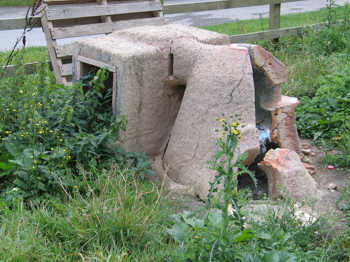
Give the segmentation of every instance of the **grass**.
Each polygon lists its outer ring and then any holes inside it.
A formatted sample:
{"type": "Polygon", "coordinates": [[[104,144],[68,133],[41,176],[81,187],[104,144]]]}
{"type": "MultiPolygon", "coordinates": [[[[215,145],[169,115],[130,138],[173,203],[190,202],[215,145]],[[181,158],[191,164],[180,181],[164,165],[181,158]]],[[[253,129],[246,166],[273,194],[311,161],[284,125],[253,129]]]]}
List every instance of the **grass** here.
{"type": "Polygon", "coordinates": [[[169,210],[162,199],[162,189],[148,182],[140,182],[135,177],[128,175],[126,171],[114,166],[109,169],[94,174],[81,170],[85,179],[85,183],[76,188],[74,192],[66,195],[66,199],[52,199],[37,205],[33,204],[28,208],[23,201],[14,201],[11,208],[0,200],[0,261],[138,261],[142,262],[153,261],[164,261],[164,249],[171,248],[172,242],[167,242],[165,228],[169,219],[169,210]]]}
{"type": "MultiPolygon", "coordinates": [[[[238,21],[217,25],[204,26],[203,28],[225,34],[231,35],[262,31],[269,29],[269,18],[262,18],[260,19],[254,19],[238,21]]],[[[328,13],[328,9],[321,9],[323,10],[302,13],[292,14],[281,16],[281,28],[300,26],[319,23],[323,22],[326,20],[328,13]]],[[[343,17],[344,13],[344,7],[338,7],[334,8],[335,14],[335,19],[339,19],[343,17]]]]}
{"type": "Polygon", "coordinates": [[[0,6],[4,7],[15,6],[29,6],[33,4],[33,0],[0,0],[0,6]]]}
{"type": "MultiPolygon", "coordinates": [[[[46,47],[28,47],[23,51],[19,50],[16,55],[16,59],[20,58],[21,63],[30,63],[40,61],[45,61],[49,59],[48,56],[48,51],[46,47]]],[[[8,56],[11,53],[8,51],[6,52],[0,52],[0,65],[2,65],[6,64],[6,60],[8,56]]]]}

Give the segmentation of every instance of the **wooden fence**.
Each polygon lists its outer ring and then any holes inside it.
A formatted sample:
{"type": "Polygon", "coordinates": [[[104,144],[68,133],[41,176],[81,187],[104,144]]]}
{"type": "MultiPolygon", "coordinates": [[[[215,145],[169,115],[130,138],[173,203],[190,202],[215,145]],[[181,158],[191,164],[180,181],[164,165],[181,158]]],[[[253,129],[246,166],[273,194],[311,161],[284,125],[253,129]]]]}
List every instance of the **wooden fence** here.
{"type": "MultiPolygon", "coordinates": [[[[297,35],[306,28],[316,28],[321,26],[319,24],[303,27],[293,27],[280,29],[280,24],[281,4],[288,2],[296,2],[302,0],[188,0],[184,2],[171,3],[161,0],[163,7],[163,14],[172,14],[189,12],[193,12],[213,10],[224,9],[262,5],[270,5],[270,13],[269,18],[270,30],[246,34],[234,35],[230,37],[232,43],[237,43],[252,42],[260,40],[270,40],[286,36],[297,35]]],[[[13,18],[11,19],[0,19],[0,31],[7,30],[23,29],[25,25],[25,18],[13,18]]],[[[40,17],[33,17],[34,27],[41,27],[41,21],[40,17]]],[[[4,75],[11,76],[16,68],[11,66],[6,69],[8,73],[4,75]]],[[[31,66],[37,63],[25,65],[27,72],[31,73],[31,66]]]]}

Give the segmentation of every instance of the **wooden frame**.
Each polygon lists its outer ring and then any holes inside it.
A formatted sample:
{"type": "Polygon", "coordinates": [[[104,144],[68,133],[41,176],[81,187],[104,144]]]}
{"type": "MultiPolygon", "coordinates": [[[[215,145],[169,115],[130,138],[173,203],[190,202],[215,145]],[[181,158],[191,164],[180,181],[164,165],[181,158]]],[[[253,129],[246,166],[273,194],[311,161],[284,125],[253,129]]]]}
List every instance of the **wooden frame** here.
{"type": "Polygon", "coordinates": [[[57,40],[69,38],[102,34],[108,34],[116,30],[142,24],[158,24],[162,23],[162,6],[159,0],[150,0],[146,1],[140,0],[123,1],[117,0],[44,0],[41,15],[41,23],[46,39],[50,58],[57,82],[66,85],[72,85],[72,73],[73,69],[72,58],[72,45],[59,45],[57,40]]]}
{"type": "Polygon", "coordinates": [[[79,80],[84,76],[83,73],[84,73],[82,69],[84,64],[93,66],[101,69],[104,68],[108,70],[112,75],[113,79],[112,84],[112,109],[114,117],[116,117],[117,113],[116,107],[117,89],[117,67],[90,58],[78,55],[76,59],[74,71],[74,76],[75,80],[79,80]]]}

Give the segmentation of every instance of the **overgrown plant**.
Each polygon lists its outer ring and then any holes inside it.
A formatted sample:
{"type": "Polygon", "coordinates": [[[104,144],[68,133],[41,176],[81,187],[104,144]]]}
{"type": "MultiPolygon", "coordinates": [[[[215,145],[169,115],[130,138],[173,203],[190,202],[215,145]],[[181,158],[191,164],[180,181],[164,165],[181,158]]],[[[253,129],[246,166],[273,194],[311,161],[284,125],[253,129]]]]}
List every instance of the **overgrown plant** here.
{"type": "Polygon", "coordinates": [[[221,211],[223,222],[223,231],[227,230],[230,219],[234,219],[241,230],[244,230],[244,222],[239,201],[240,197],[237,189],[238,185],[238,177],[241,175],[250,175],[256,186],[256,181],[253,173],[244,166],[243,161],[247,158],[247,154],[240,154],[238,146],[239,139],[241,138],[240,125],[240,121],[232,122],[232,116],[230,121],[223,117],[219,120],[222,128],[222,135],[217,140],[217,142],[219,149],[215,156],[213,161],[210,161],[210,168],[217,172],[213,182],[210,182],[210,187],[208,197],[208,209],[213,208],[217,208],[221,211]],[[229,210],[231,206],[233,210],[229,210]]]}
{"type": "Polygon", "coordinates": [[[144,176],[148,171],[148,162],[144,154],[126,152],[121,148],[115,145],[118,133],[126,127],[127,121],[122,117],[114,120],[111,107],[111,90],[105,88],[104,83],[107,77],[107,71],[101,70],[82,83],[78,83],[69,88],[55,83],[52,74],[43,63],[35,75],[26,76],[20,67],[17,77],[9,78],[1,78],[0,83],[0,88],[3,94],[0,98],[0,147],[1,151],[0,162],[0,191],[5,199],[9,196],[6,192],[17,189],[18,196],[25,198],[49,197],[54,194],[61,193],[61,183],[70,190],[79,178],[78,165],[82,165],[87,169],[98,169],[108,166],[111,162],[115,162],[130,169],[134,168],[140,171],[140,175],[144,176]]]}
{"type": "Polygon", "coordinates": [[[245,228],[245,219],[241,209],[244,197],[237,189],[238,183],[238,176],[245,174],[251,176],[255,182],[254,176],[243,164],[246,154],[239,154],[238,142],[241,137],[240,126],[240,121],[232,122],[232,117],[228,120],[223,117],[219,120],[223,130],[216,130],[222,134],[217,140],[219,150],[215,156],[213,161],[210,161],[210,168],[216,171],[217,174],[211,183],[207,201],[206,214],[203,218],[197,218],[193,214],[186,212],[182,214],[174,216],[175,222],[174,226],[168,230],[169,234],[181,245],[175,256],[175,261],[208,261],[228,261],[237,257],[237,250],[231,246],[236,245],[241,242],[246,242],[253,237],[251,230],[245,228]]]}

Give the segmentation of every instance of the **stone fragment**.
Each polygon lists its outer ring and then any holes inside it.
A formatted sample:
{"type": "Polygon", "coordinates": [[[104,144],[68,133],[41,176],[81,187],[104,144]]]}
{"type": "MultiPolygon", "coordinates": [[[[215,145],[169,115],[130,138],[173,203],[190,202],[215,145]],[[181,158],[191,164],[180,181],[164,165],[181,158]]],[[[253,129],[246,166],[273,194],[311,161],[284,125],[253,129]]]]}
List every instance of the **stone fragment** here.
{"type": "Polygon", "coordinates": [[[303,162],[303,164],[306,169],[309,173],[311,175],[315,174],[315,167],[313,165],[306,163],[303,162]]]}
{"type": "Polygon", "coordinates": [[[298,98],[282,96],[281,100],[278,104],[273,106],[269,105],[264,108],[272,112],[272,119],[271,138],[272,142],[276,143],[282,148],[286,148],[292,150],[296,152],[300,152],[300,144],[296,126],[296,118],[295,109],[299,103],[298,98]]]}
{"type": "Polygon", "coordinates": [[[267,152],[263,161],[259,163],[259,167],[266,173],[268,180],[269,193],[271,197],[278,198],[282,196],[283,189],[285,190],[288,196],[298,201],[312,200],[314,198],[319,198],[316,181],[310,176],[300,160],[299,156],[296,152],[286,149],[279,149],[272,149],[267,152]]]}
{"type": "Polygon", "coordinates": [[[310,155],[312,151],[310,150],[312,149],[306,149],[304,148],[300,151],[305,155],[310,155]]]}
{"type": "Polygon", "coordinates": [[[331,191],[336,191],[337,189],[337,185],[334,183],[330,183],[329,185],[328,183],[327,189],[331,191]]]}
{"type": "Polygon", "coordinates": [[[304,149],[311,149],[311,145],[309,143],[305,143],[305,142],[300,146],[304,149]]]}

